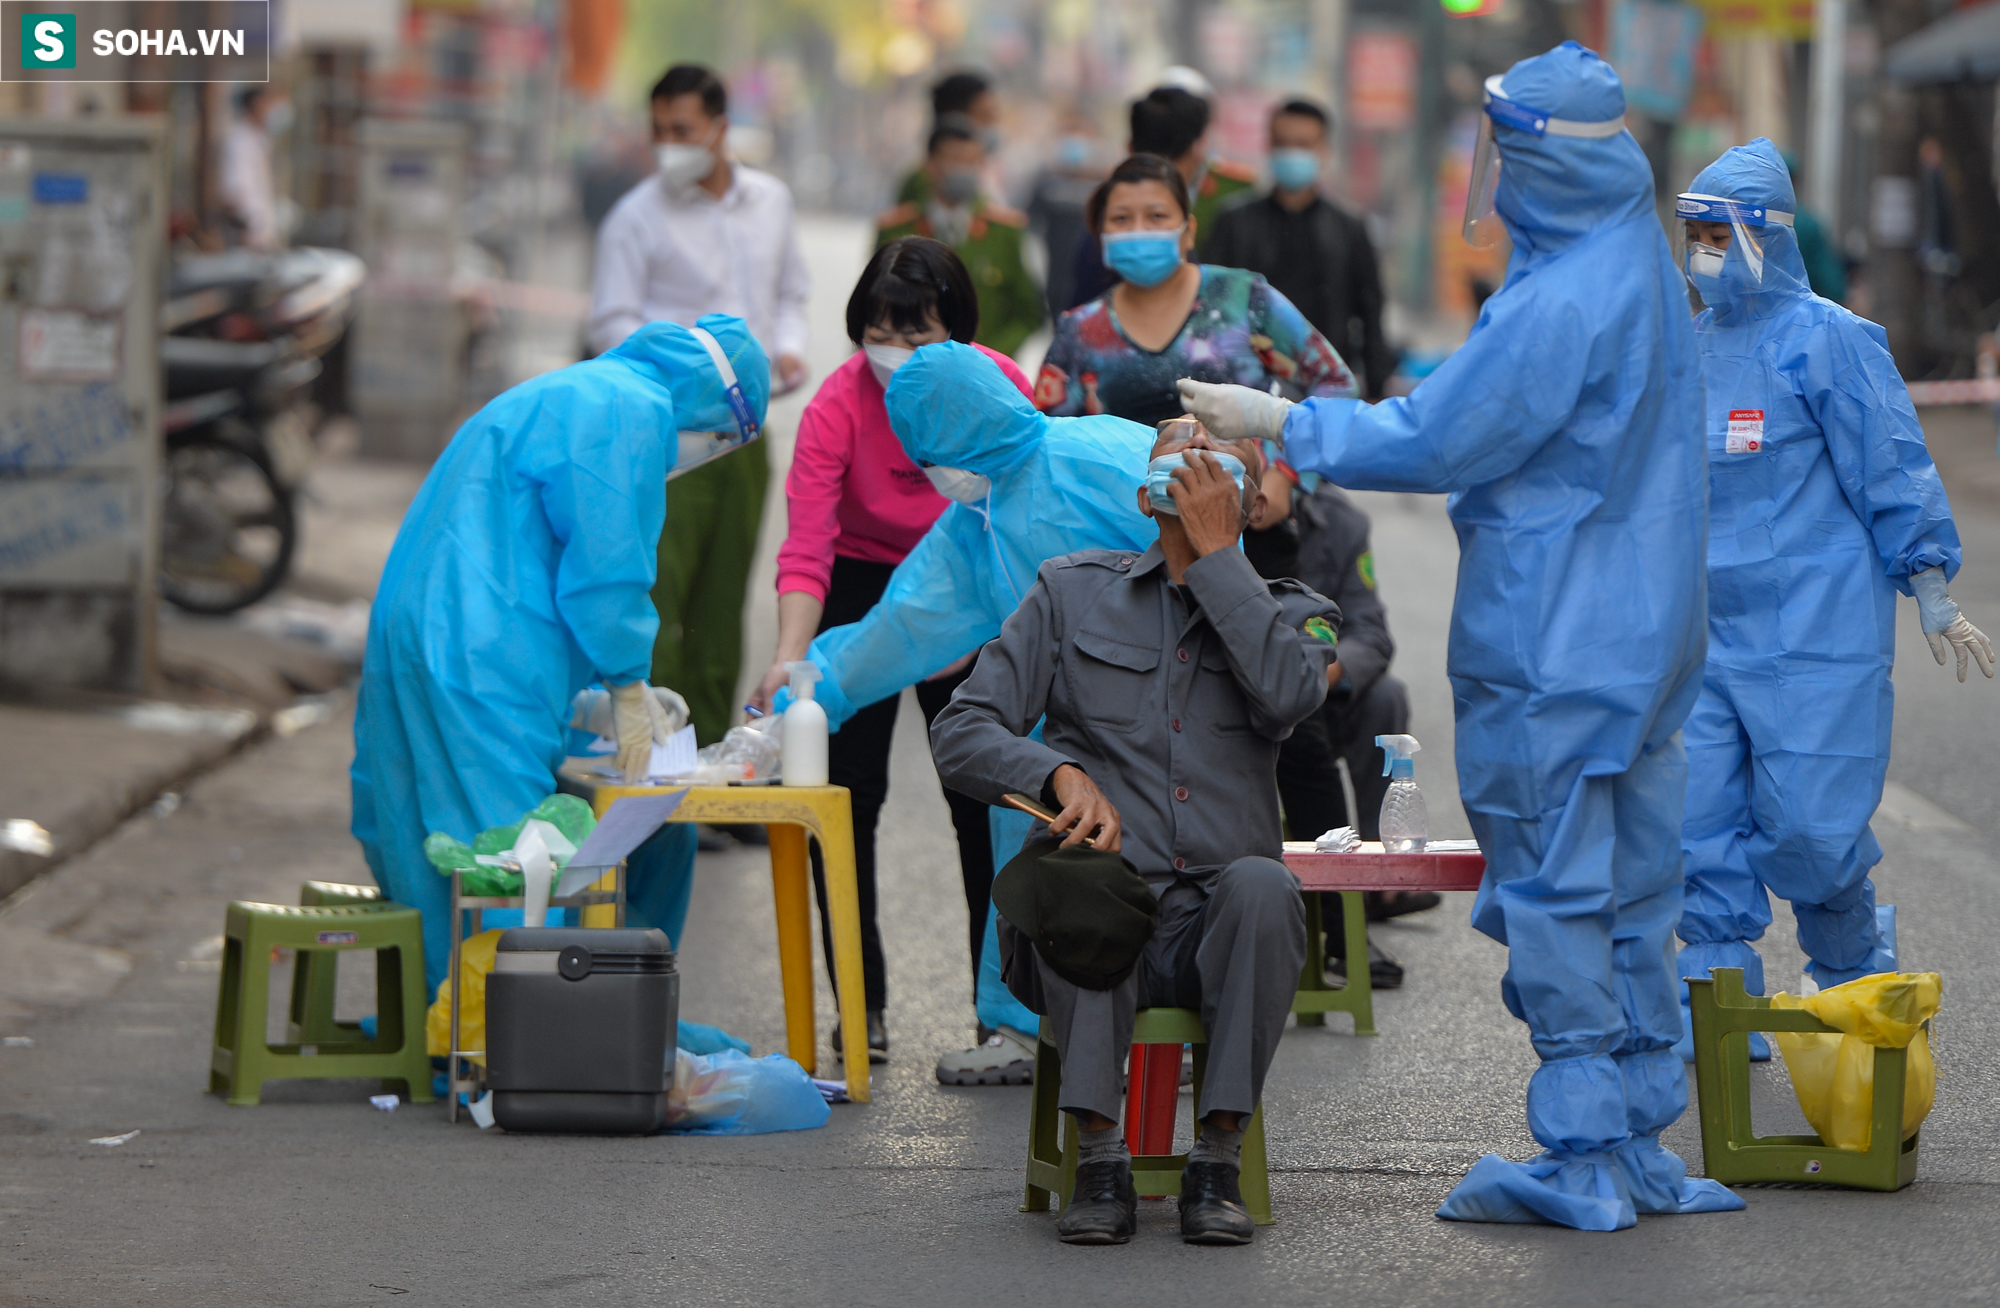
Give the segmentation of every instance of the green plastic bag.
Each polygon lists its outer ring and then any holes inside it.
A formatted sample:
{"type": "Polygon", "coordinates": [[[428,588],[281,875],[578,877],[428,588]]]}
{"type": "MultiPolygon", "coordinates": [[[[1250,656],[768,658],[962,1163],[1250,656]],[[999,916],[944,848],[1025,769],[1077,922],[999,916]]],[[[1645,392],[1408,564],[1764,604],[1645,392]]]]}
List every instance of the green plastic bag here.
{"type": "MultiPolygon", "coordinates": [[[[548,822],[579,848],[597,824],[589,804],[574,795],[553,794],[513,823],[481,831],[470,846],[442,832],[432,832],[423,843],[426,857],[444,877],[460,871],[464,894],[477,897],[513,897],[523,894],[524,878],[519,871],[477,862],[478,855],[495,856],[512,850],[526,822],[534,818],[548,822]]],[[[567,856],[555,858],[558,872],[568,864],[567,856]]]]}

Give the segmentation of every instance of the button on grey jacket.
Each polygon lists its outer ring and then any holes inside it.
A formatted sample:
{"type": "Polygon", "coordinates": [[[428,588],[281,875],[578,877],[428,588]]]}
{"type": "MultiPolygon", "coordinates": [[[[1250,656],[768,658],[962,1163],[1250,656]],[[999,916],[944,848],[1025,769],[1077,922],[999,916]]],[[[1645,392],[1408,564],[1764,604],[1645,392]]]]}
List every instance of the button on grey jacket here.
{"type": "Polygon", "coordinates": [[[1239,549],[1222,550],[1193,563],[1183,575],[1196,607],[1190,613],[1157,544],[1142,555],[1094,549],[1046,561],[1036,583],[931,728],[934,757],[945,785],[995,805],[1008,791],[1040,796],[1053,770],[1067,762],[1084,770],[1117,809],[1124,829],[1123,854],[1144,874],[1211,872],[1247,855],[1282,858],[1282,838],[1274,775],[1279,742],[1323,703],[1340,612],[1330,601],[1296,581],[1261,579],[1239,549]],[[1028,738],[1045,714],[1044,742],[1028,738]]]}

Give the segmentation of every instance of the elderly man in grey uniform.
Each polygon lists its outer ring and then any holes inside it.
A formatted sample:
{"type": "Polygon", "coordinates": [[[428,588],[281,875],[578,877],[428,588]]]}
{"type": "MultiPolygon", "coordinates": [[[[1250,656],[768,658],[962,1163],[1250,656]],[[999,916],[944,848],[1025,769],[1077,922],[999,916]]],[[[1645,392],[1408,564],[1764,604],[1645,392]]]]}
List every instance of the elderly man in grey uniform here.
{"type": "Polygon", "coordinates": [[[1237,1186],[1242,1136],[1285,1024],[1305,955],[1304,911],[1297,881],[1284,865],[1274,772],[1279,742],[1323,703],[1335,650],[1336,606],[1296,581],[1260,578],[1237,544],[1258,492],[1262,460],[1256,443],[1222,446],[1200,433],[1159,442],[1139,507],[1158,522],[1159,542],[1144,553],[1087,551],[1052,560],[932,728],[933,750],[944,784],[994,804],[1010,791],[1038,796],[1059,814],[1049,829],[1066,847],[1090,840],[1098,850],[1123,852],[1158,898],[1159,921],[1134,970],[1111,990],[1088,990],[1056,974],[1030,940],[1003,921],[1000,940],[1009,989],[1050,1022],[1064,1072],[1060,1107],[1079,1119],[1081,1151],[1074,1198],[1057,1222],[1060,1238],[1073,1244],[1124,1244],[1136,1229],[1130,1154],[1118,1130],[1121,1063],[1141,1005],[1199,1009],[1209,1045],[1198,1136],[1183,1177],[1180,1210],[1183,1239],[1200,1243],[1246,1244],[1254,1231],[1237,1186]],[[1043,742],[1028,736],[1045,715],[1043,742]],[[1232,470],[1213,451],[1237,456],[1232,470]]]}

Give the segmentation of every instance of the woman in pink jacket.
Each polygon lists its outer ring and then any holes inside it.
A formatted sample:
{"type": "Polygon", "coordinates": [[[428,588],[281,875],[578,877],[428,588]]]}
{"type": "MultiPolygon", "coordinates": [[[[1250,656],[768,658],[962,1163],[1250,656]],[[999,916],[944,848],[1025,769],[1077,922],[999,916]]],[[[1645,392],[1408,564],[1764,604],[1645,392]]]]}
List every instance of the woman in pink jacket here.
{"type": "MultiPolygon", "coordinates": [[[[786,487],[790,531],[778,557],[779,629],[776,657],[755,698],[761,709],[787,680],[784,663],[802,659],[816,633],[860,620],[880,599],[892,572],[950,503],[932,481],[951,470],[920,468],[906,453],[889,425],[883,389],[896,368],[920,346],[949,339],[970,344],[979,322],[973,282],[958,255],[941,241],[912,236],[888,244],[873,255],[846,306],[847,330],[860,351],[829,375],[803,413],[786,487]]],[[[870,1060],[887,1061],[884,960],[877,921],[875,831],[888,783],[888,758],[900,697],[890,697],[857,712],[830,740],[829,781],[851,790],[870,1060]]],[[[986,805],[946,790],[958,839],[968,915],[973,976],[977,977],[993,872],[986,805]]],[[[915,687],[927,723],[943,708],[968,669],[958,664],[915,687]]],[[[977,344],[1026,396],[1031,384],[1010,359],[977,344]]],[[[823,867],[815,844],[813,866],[823,929],[827,920],[823,867]]]]}

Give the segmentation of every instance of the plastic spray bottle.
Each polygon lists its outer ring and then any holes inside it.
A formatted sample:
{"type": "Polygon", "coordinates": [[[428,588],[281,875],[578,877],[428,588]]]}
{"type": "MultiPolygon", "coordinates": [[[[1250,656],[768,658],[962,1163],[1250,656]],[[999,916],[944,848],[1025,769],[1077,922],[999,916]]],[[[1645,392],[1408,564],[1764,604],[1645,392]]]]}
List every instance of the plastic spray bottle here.
{"type": "Polygon", "coordinates": [[[1374,741],[1385,752],[1384,775],[1392,778],[1380,810],[1380,834],[1385,853],[1418,853],[1425,849],[1428,836],[1428,815],[1426,802],[1414,779],[1414,754],[1420,751],[1419,741],[1408,735],[1379,735],[1374,741]]]}
{"type": "Polygon", "coordinates": [[[828,784],[828,720],[824,708],[814,699],[814,687],[822,673],[810,659],[786,663],[792,700],[784,712],[781,730],[781,781],[786,786],[823,786],[828,784]]]}

